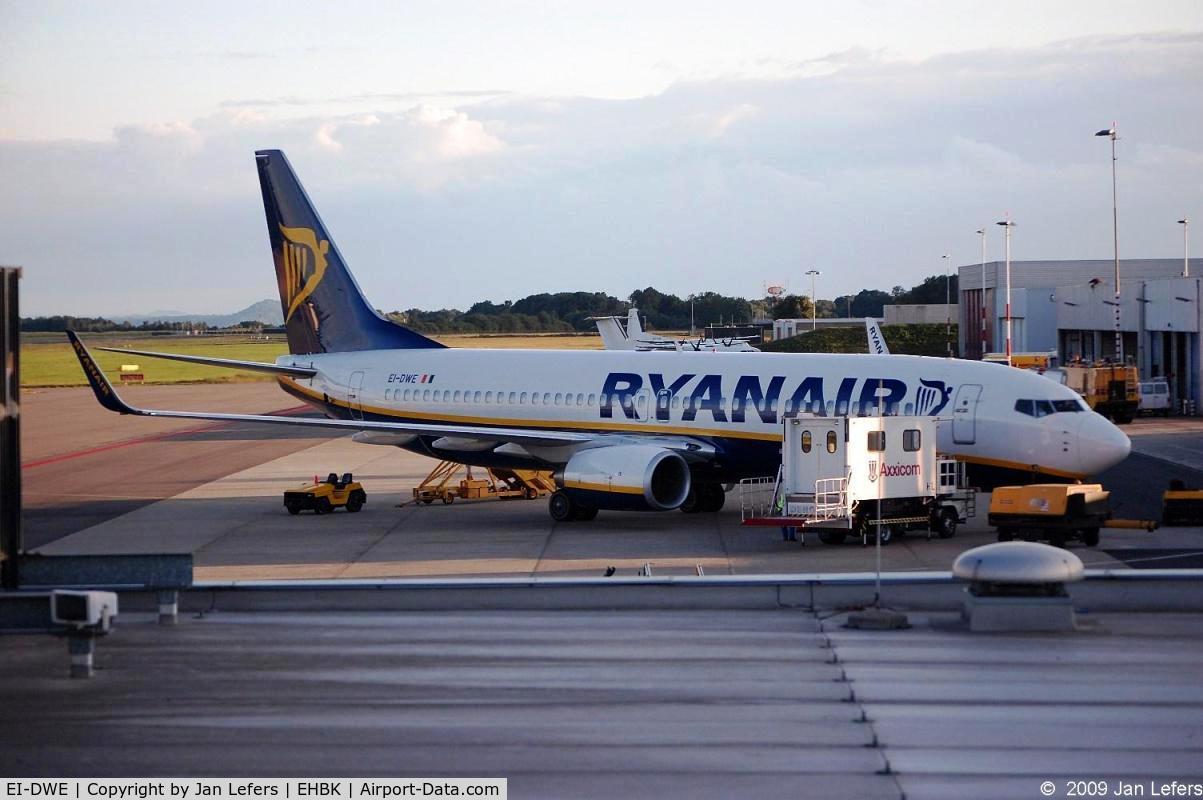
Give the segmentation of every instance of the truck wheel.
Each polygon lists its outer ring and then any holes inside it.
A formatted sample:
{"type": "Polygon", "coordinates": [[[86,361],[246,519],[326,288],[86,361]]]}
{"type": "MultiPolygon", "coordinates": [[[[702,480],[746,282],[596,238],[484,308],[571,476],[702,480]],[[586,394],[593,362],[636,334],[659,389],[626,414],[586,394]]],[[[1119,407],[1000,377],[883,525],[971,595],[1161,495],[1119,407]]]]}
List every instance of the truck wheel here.
{"type": "Polygon", "coordinates": [[[291,515],[296,515],[301,511],[300,504],[294,501],[289,501],[285,503],[285,507],[287,511],[291,515]]]}
{"type": "Polygon", "coordinates": [[[557,522],[566,522],[573,519],[573,503],[566,493],[561,490],[553,493],[549,499],[549,512],[553,520],[557,522]]]}
{"type": "Polygon", "coordinates": [[[534,488],[530,488],[528,487],[525,491],[525,497],[528,499],[536,499],[538,496],[538,490],[534,488]]]}
{"type": "Polygon", "coordinates": [[[956,510],[949,508],[945,508],[940,511],[937,521],[936,528],[939,538],[944,539],[952,538],[956,533],[958,525],[958,516],[956,510]]]}
{"type": "Polygon", "coordinates": [[[901,526],[889,525],[879,525],[877,528],[877,535],[882,546],[889,546],[900,533],[901,526]]]}
{"type": "Polygon", "coordinates": [[[454,495],[448,493],[442,495],[442,500],[443,504],[447,504],[448,505],[452,503],[454,499],[454,495]]]}
{"type": "Polygon", "coordinates": [[[366,500],[366,496],[361,492],[355,492],[350,497],[346,505],[346,510],[350,513],[356,513],[360,511],[366,500]]]}
{"type": "Polygon", "coordinates": [[[314,505],[315,514],[320,515],[329,513],[333,510],[328,498],[322,497],[315,500],[314,505]]]}
{"type": "Polygon", "coordinates": [[[1100,540],[1099,528],[1095,527],[1096,528],[1088,528],[1080,531],[1081,538],[1084,544],[1088,547],[1097,547],[1100,540]]]}
{"type": "Polygon", "coordinates": [[[837,545],[841,544],[845,541],[847,534],[843,531],[820,530],[817,535],[822,543],[832,545],[837,545]]]}
{"type": "Polygon", "coordinates": [[[1014,538],[1014,531],[1007,529],[999,529],[997,539],[1000,542],[1011,542],[1014,538]]]}

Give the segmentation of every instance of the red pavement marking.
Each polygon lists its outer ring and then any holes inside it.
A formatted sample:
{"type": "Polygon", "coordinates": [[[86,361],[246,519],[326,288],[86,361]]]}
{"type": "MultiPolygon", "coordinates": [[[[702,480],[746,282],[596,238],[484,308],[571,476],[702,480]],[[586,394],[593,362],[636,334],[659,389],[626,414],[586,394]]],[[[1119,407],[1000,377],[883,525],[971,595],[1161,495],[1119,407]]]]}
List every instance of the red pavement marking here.
{"type": "MultiPolygon", "coordinates": [[[[196,433],[211,430],[232,421],[217,421],[203,426],[145,436],[111,443],[79,451],[56,455],[30,462],[22,463],[21,468],[25,470],[61,462],[89,455],[139,444],[165,440],[175,436],[196,433]]],[[[300,412],[310,410],[309,406],[302,405],[270,412],[266,415],[276,416],[281,415],[291,415],[300,412]]]]}

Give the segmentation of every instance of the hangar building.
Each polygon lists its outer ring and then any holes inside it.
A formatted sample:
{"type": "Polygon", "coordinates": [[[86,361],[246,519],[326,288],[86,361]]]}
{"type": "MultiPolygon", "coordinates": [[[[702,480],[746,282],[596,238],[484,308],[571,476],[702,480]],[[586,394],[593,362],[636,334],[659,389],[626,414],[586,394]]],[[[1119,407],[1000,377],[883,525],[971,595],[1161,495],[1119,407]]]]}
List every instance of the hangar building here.
{"type": "MultiPolygon", "coordinates": [[[[1121,294],[1121,325],[1125,356],[1136,363],[1143,378],[1166,377],[1176,400],[1190,400],[1198,410],[1203,379],[1203,351],[1200,338],[1203,316],[1200,277],[1203,273],[1203,259],[1190,259],[1189,277],[1183,277],[1183,259],[1127,259],[1120,262],[1121,294]]],[[[1058,351],[1063,361],[1079,357],[1089,361],[1114,358],[1114,260],[1011,261],[1012,343],[1013,352],[1058,351]]],[[[981,331],[984,308],[987,353],[1005,351],[1005,262],[995,261],[984,265],[978,264],[959,266],[959,350],[968,358],[981,358],[981,331]]]]}

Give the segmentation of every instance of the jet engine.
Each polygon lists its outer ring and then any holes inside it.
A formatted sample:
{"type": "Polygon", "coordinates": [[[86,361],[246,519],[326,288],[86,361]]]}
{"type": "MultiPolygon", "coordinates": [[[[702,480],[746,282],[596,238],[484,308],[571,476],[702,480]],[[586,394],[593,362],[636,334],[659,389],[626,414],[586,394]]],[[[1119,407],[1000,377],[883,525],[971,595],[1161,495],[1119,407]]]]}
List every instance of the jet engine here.
{"type": "Polygon", "coordinates": [[[587,508],[613,510],[671,510],[681,505],[690,489],[690,471],[683,457],[673,451],[651,445],[614,445],[583,450],[574,454],[556,477],[558,482],[573,501],[587,508]]]}

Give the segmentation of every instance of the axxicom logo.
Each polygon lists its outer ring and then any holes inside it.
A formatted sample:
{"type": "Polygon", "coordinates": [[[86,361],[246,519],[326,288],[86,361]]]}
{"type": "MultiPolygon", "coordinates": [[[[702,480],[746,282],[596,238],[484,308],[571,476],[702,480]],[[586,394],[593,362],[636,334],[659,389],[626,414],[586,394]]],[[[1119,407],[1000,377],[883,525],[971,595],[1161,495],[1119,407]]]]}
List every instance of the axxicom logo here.
{"type": "Polygon", "coordinates": [[[917,476],[921,475],[921,465],[917,464],[903,464],[899,465],[884,465],[880,473],[885,477],[917,476]]]}

